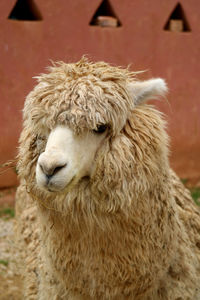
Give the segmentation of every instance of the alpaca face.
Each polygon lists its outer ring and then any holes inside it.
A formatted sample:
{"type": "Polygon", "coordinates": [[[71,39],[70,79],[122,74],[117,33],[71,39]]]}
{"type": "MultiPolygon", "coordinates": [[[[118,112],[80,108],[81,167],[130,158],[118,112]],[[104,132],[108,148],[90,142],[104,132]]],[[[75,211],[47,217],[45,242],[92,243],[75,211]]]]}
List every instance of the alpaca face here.
{"type": "Polygon", "coordinates": [[[106,136],[107,129],[106,125],[100,125],[97,129],[92,131],[86,130],[80,135],[75,134],[68,126],[57,126],[50,134],[47,140],[45,150],[38,158],[36,169],[36,179],[38,186],[51,192],[56,192],[64,190],[65,188],[74,184],[84,177],[90,176],[94,162],[95,156],[102,143],[106,136]]]}

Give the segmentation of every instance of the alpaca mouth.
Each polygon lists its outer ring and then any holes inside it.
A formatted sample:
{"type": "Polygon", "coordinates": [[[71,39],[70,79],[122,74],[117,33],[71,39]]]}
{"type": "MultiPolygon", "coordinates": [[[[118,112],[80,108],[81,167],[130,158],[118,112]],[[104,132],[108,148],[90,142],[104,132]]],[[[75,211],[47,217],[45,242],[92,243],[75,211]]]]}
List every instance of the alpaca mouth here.
{"type": "Polygon", "coordinates": [[[51,193],[56,193],[65,191],[70,189],[74,184],[76,180],[76,176],[74,175],[70,181],[65,185],[60,186],[53,183],[54,182],[48,181],[46,184],[45,189],[46,189],[51,193]]]}

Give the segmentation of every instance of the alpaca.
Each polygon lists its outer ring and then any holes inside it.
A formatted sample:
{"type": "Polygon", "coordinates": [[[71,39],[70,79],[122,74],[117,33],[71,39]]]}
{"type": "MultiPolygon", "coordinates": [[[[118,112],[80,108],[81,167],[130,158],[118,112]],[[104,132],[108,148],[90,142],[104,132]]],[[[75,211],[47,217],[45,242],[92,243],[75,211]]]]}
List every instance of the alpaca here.
{"type": "Polygon", "coordinates": [[[17,236],[23,254],[22,259],[24,282],[24,298],[28,300],[66,299],[75,300],[123,300],[128,299],[133,300],[200,300],[200,212],[193,202],[189,193],[169,166],[168,155],[168,137],[165,130],[166,125],[162,115],[153,106],[146,104],[146,100],[164,95],[167,90],[164,80],[158,78],[144,81],[137,80],[135,73],[102,62],[92,63],[83,57],[79,62],[68,64],[62,62],[54,64],[47,73],[38,77],[38,83],[26,99],[23,113],[24,121],[18,158],[18,168],[20,183],[16,198],[17,224],[17,236]]]}

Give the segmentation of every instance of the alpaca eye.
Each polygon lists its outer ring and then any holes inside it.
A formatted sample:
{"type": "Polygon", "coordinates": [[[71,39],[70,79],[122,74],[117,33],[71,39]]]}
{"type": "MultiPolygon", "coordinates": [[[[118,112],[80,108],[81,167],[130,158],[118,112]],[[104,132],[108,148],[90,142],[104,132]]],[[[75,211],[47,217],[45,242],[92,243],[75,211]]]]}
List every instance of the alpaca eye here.
{"type": "Polygon", "coordinates": [[[97,134],[100,134],[105,132],[108,127],[108,125],[104,124],[100,124],[102,125],[98,125],[96,130],[95,128],[93,131],[93,132],[97,134]]]}

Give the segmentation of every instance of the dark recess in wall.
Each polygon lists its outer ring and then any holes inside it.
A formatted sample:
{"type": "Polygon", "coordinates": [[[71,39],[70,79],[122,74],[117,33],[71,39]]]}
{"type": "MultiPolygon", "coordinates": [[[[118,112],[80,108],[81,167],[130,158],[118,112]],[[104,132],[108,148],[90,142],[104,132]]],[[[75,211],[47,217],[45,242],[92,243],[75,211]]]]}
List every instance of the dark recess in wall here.
{"type": "Polygon", "coordinates": [[[33,0],[18,0],[15,5],[10,14],[8,17],[8,19],[16,20],[21,21],[38,21],[42,20],[42,16],[33,0]]]}
{"type": "Polygon", "coordinates": [[[110,3],[109,0],[103,0],[100,5],[97,9],[92,18],[90,22],[90,25],[96,26],[109,27],[117,27],[121,26],[121,23],[119,19],[115,13],[113,8],[110,3]],[[105,23],[104,23],[100,21],[105,20],[105,23]],[[106,21],[107,19],[107,23],[106,21]]]}
{"type": "Polygon", "coordinates": [[[188,22],[184,11],[180,3],[178,3],[170,15],[167,21],[165,27],[164,25],[164,30],[172,31],[187,32],[191,31],[190,27],[188,22]],[[176,26],[174,29],[176,30],[173,30],[173,28],[175,26],[176,26]]]}

